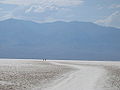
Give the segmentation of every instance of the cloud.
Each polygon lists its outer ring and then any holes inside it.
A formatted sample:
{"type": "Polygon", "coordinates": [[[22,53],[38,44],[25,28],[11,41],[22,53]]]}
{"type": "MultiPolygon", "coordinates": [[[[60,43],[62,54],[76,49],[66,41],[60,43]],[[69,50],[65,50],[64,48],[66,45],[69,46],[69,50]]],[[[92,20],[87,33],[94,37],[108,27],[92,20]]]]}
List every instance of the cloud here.
{"type": "MultiPolygon", "coordinates": [[[[75,7],[81,5],[83,2],[83,0],[0,0],[0,4],[9,5],[14,5],[17,7],[12,10],[11,11],[12,15],[17,18],[18,17],[20,17],[21,19],[21,17],[25,19],[25,18],[29,19],[27,18],[40,18],[44,19],[49,18],[47,17],[48,15],[53,17],[49,17],[51,18],[54,18],[54,14],[55,15],[60,11],[61,13],[61,10],[63,14],[66,8],[67,11],[67,9],[71,9],[72,6],[72,9],[75,5],[75,7]]],[[[44,20],[39,19],[42,21],[44,20]]],[[[64,14],[63,16],[65,16],[64,14]]]]}
{"type": "Polygon", "coordinates": [[[0,8],[0,12],[1,11],[4,9],[0,8]]]}
{"type": "Polygon", "coordinates": [[[0,3],[5,4],[9,4],[22,5],[28,6],[29,5],[42,5],[42,6],[46,5],[50,5],[63,6],[69,6],[74,5],[72,6],[76,5],[74,6],[79,5],[84,1],[82,0],[1,0],[0,3]]]}
{"type": "Polygon", "coordinates": [[[31,6],[27,9],[26,9],[25,13],[35,12],[36,13],[42,13],[46,11],[47,10],[56,10],[63,9],[61,7],[51,6],[43,7],[39,5],[33,5],[31,6]]]}
{"type": "Polygon", "coordinates": [[[4,9],[0,9],[0,21],[3,20],[7,19],[12,18],[12,13],[11,13],[7,11],[2,10],[4,9]]]}
{"type": "Polygon", "coordinates": [[[112,4],[109,8],[113,9],[118,8],[120,8],[120,4],[112,4]]]}
{"type": "Polygon", "coordinates": [[[40,13],[44,12],[46,10],[40,6],[32,5],[34,6],[32,6],[25,10],[25,13],[33,12],[40,13]]]}
{"type": "Polygon", "coordinates": [[[0,19],[1,21],[4,20],[12,18],[13,17],[9,14],[7,14],[3,16],[0,16],[0,19]]]}
{"type": "Polygon", "coordinates": [[[109,16],[104,19],[100,20],[97,20],[95,23],[106,26],[108,26],[116,27],[120,28],[120,11],[116,11],[109,16]]]}
{"type": "Polygon", "coordinates": [[[32,11],[35,12],[39,12],[37,13],[43,12],[48,9],[51,10],[55,10],[59,8],[64,7],[68,8],[70,6],[77,6],[81,4],[82,2],[83,4],[83,0],[0,0],[0,4],[9,4],[16,5],[20,7],[22,6],[25,7],[30,7],[24,12],[27,13],[28,13],[32,11]]]}

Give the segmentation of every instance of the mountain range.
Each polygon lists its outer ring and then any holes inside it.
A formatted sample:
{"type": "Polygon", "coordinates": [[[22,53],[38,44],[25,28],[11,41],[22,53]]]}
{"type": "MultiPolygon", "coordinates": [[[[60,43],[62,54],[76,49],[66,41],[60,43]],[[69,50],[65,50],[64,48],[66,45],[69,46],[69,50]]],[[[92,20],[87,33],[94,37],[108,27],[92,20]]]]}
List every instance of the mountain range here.
{"type": "Polygon", "coordinates": [[[70,22],[64,22],[60,21],[48,23],[36,23],[31,21],[27,21],[14,19],[7,19],[9,20],[0,21],[0,58],[32,58],[39,59],[43,58],[50,59],[62,59],[91,60],[120,60],[120,29],[111,27],[106,27],[102,26],[89,22],[80,22],[76,21],[70,22]]]}

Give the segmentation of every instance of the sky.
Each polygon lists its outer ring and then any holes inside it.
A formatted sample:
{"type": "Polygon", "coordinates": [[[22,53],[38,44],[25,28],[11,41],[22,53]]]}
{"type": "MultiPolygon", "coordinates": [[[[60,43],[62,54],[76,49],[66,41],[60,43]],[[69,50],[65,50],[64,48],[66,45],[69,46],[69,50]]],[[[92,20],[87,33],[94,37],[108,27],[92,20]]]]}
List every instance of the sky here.
{"type": "Polygon", "coordinates": [[[0,20],[4,20],[12,18],[26,20],[42,23],[45,22],[64,21],[76,21],[91,22],[106,26],[117,27],[115,28],[120,28],[120,0],[0,0],[0,20]]]}

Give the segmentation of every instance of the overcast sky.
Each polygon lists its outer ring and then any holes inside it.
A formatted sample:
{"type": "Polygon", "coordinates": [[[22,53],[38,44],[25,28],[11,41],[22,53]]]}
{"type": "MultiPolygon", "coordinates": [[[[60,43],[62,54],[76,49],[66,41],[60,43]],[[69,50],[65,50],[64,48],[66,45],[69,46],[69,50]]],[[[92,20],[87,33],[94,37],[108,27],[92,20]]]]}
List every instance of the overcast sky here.
{"type": "Polygon", "coordinates": [[[120,28],[120,0],[0,0],[0,20],[6,20],[4,19],[14,18],[27,20],[31,20],[37,22],[45,22],[62,21],[79,21],[92,22],[103,25],[109,26],[116,27],[120,28]]]}

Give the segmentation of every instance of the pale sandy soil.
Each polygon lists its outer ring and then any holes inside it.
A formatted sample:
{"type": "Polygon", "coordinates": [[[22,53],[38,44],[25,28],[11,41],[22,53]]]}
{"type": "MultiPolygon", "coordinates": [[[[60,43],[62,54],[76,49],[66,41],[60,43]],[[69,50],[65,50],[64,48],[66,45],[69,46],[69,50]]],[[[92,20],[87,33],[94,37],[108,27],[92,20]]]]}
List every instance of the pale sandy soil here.
{"type": "Polygon", "coordinates": [[[71,60],[67,61],[63,60],[59,61],[60,60],[54,60],[56,61],[51,60],[44,62],[40,60],[22,60],[13,59],[15,60],[7,59],[0,59],[0,90],[120,90],[120,62],[108,62],[102,61],[104,62],[98,61],[75,61],[71,60]]]}

